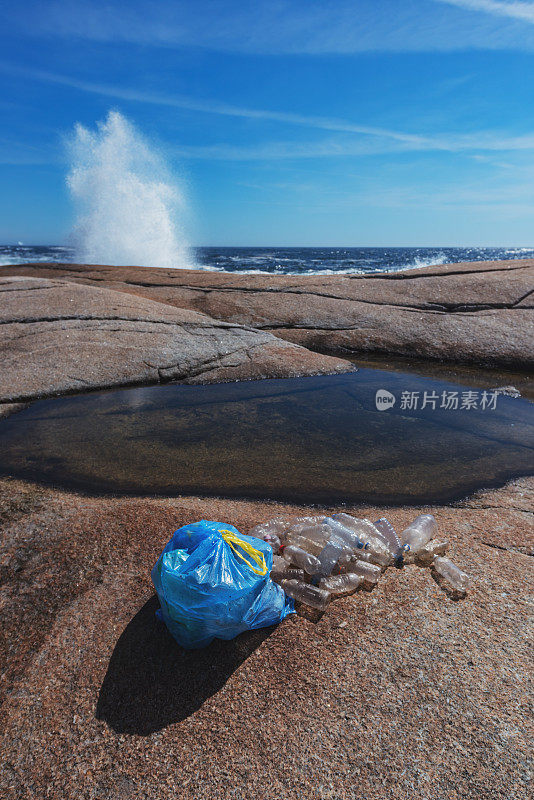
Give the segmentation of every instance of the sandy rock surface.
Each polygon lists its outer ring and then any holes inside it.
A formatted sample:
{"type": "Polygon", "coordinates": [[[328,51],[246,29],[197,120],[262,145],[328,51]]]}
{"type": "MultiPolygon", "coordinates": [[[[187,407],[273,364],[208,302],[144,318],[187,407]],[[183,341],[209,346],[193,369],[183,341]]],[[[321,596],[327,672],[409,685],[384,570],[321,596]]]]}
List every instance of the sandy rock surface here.
{"type": "Polygon", "coordinates": [[[210,382],[269,377],[289,377],[351,370],[351,365],[339,359],[315,354],[304,348],[284,342],[267,332],[213,319],[199,312],[104,288],[82,285],[71,281],[17,276],[7,277],[0,273],[0,403],[7,404],[13,401],[111,386],[169,381],[210,382]]]}
{"type": "MultiPolygon", "coordinates": [[[[457,506],[433,508],[442,533],[450,539],[452,559],[472,576],[475,583],[465,599],[457,601],[445,593],[423,568],[388,569],[372,593],[362,592],[332,604],[318,624],[293,616],[274,630],[259,631],[189,654],[179,648],[153,616],[156,606],[148,570],[175,528],[202,517],[233,522],[241,531],[272,516],[303,513],[300,508],[264,503],[210,499],[93,498],[57,492],[10,480],[0,481],[2,652],[1,678],[3,689],[0,795],[7,800],[43,798],[137,800],[244,798],[248,800],[333,800],[426,798],[430,800],[527,800],[530,771],[528,681],[531,670],[527,616],[532,577],[527,551],[532,545],[533,479],[521,479],[500,490],[481,493],[457,506]]],[[[400,529],[420,510],[368,508],[355,511],[375,519],[385,513],[400,529]]]]}
{"type": "Polygon", "coordinates": [[[138,295],[181,308],[193,309],[214,318],[269,331],[278,337],[304,346],[338,353],[367,352],[403,355],[479,364],[526,368],[534,363],[534,261],[524,260],[452,264],[377,276],[287,276],[243,275],[202,271],[56,264],[40,264],[2,268],[1,274],[58,277],[138,295]]]}

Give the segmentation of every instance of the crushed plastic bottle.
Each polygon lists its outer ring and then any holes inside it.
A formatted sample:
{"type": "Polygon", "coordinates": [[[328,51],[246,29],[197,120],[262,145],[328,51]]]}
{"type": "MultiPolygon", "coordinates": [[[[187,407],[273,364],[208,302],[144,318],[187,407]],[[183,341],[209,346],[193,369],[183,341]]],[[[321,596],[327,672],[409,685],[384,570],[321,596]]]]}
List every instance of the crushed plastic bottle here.
{"type": "Polygon", "coordinates": [[[353,593],[359,588],[363,581],[363,577],[352,573],[348,573],[341,575],[333,575],[321,579],[319,587],[331,593],[332,597],[339,597],[349,595],[353,593]]]}
{"type": "Polygon", "coordinates": [[[331,597],[330,593],[327,591],[295,579],[287,579],[280,582],[280,585],[286,594],[299,602],[320,610],[324,610],[330,601],[331,597]]]}
{"type": "Polygon", "coordinates": [[[465,593],[470,584],[470,580],[469,576],[457,567],[451,560],[446,557],[436,556],[433,561],[432,565],[436,572],[454,589],[460,592],[465,593]]]}
{"type": "Polygon", "coordinates": [[[292,544],[284,546],[283,555],[285,561],[303,570],[309,574],[312,575],[318,572],[321,566],[319,559],[302,548],[292,544]]]}
{"type": "Polygon", "coordinates": [[[350,554],[357,560],[379,566],[382,570],[386,569],[391,563],[391,556],[378,556],[367,550],[359,550],[350,554]]]}
{"type": "Polygon", "coordinates": [[[346,541],[339,536],[335,532],[331,532],[328,540],[318,557],[320,565],[314,576],[317,581],[330,575],[336,566],[341,556],[344,554],[350,555],[352,551],[346,541]]]}
{"type": "Polygon", "coordinates": [[[298,517],[292,520],[281,537],[283,543],[287,543],[292,535],[307,535],[308,530],[313,530],[316,526],[321,525],[324,519],[324,515],[320,515],[318,516],[312,516],[298,517]]]}
{"type": "Polygon", "coordinates": [[[369,551],[379,558],[385,566],[393,563],[395,556],[388,544],[370,520],[366,519],[358,519],[344,513],[334,515],[326,520],[326,521],[340,537],[344,539],[355,553],[363,549],[369,551]]]}
{"type": "Polygon", "coordinates": [[[403,563],[403,546],[399,536],[394,528],[387,518],[383,517],[373,523],[376,528],[385,540],[394,556],[396,566],[401,567],[403,563]]]}
{"type": "Polygon", "coordinates": [[[367,584],[374,585],[377,583],[382,571],[380,566],[360,560],[358,556],[353,554],[342,556],[338,562],[337,571],[340,574],[354,574],[362,577],[367,584]]]}
{"type": "Polygon", "coordinates": [[[437,531],[437,524],[433,515],[427,514],[423,515],[419,515],[407,528],[403,530],[400,537],[404,547],[406,559],[406,554],[410,553],[414,555],[434,536],[437,531]]]}
{"type": "Polygon", "coordinates": [[[317,517],[306,517],[298,518],[293,522],[288,530],[288,533],[293,533],[298,535],[310,533],[316,529],[320,532],[324,519],[324,515],[317,517]]]}
{"type": "Polygon", "coordinates": [[[366,544],[365,540],[361,535],[361,528],[355,530],[355,526],[346,523],[346,519],[356,523],[358,521],[345,514],[338,514],[331,517],[326,518],[325,524],[341,538],[348,546],[353,551],[364,549],[366,544]]]}
{"type": "Polygon", "coordinates": [[[432,539],[419,549],[415,556],[415,561],[419,564],[425,566],[430,566],[432,563],[435,556],[444,556],[448,547],[448,541],[444,540],[432,539]]]}

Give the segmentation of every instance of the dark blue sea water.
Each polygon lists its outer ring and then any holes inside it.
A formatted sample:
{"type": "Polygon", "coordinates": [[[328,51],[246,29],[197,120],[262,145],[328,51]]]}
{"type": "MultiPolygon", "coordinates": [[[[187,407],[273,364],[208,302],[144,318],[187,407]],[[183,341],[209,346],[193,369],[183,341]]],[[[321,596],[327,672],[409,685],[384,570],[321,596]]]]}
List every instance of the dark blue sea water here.
{"type": "MultiPolygon", "coordinates": [[[[370,273],[392,271],[465,261],[476,261],[534,258],[534,248],[483,248],[479,247],[453,248],[352,248],[337,247],[315,248],[231,247],[205,247],[193,249],[192,267],[218,271],[288,274],[370,273]]],[[[50,246],[3,245],[0,249],[0,265],[13,265],[29,262],[72,262],[77,260],[75,252],[68,247],[50,246]]]]}

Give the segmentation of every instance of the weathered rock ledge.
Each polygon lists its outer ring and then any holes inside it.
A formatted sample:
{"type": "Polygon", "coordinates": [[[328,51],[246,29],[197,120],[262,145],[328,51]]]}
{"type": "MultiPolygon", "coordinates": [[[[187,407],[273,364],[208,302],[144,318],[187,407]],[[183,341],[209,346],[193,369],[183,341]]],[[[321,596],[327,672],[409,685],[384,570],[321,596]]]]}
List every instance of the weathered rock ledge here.
{"type": "MultiPolygon", "coordinates": [[[[181,651],[154,617],[156,606],[149,578],[150,568],[175,527],[202,517],[232,522],[242,531],[271,516],[303,513],[302,509],[274,504],[197,498],[90,498],[7,480],[0,481],[2,643],[0,651],[0,678],[2,690],[0,795],[7,800],[81,800],[192,800],[245,797],[249,800],[333,800],[426,798],[430,800],[527,800],[530,760],[528,690],[531,665],[526,621],[531,571],[533,479],[522,479],[496,491],[483,492],[456,506],[433,508],[442,533],[451,540],[451,557],[475,579],[467,598],[455,603],[432,579],[429,571],[414,566],[386,571],[373,593],[362,592],[332,604],[318,624],[292,616],[276,629],[257,632],[192,653],[181,651]]],[[[402,529],[418,509],[359,508],[356,513],[375,518],[385,514],[402,529]]]]}
{"type": "Polygon", "coordinates": [[[87,286],[73,281],[19,276],[7,277],[0,273],[0,402],[8,413],[11,403],[58,394],[124,385],[172,381],[200,383],[270,377],[289,377],[346,371],[353,368],[351,364],[337,358],[317,354],[297,345],[278,339],[268,332],[211,318],[202,313],[102,287],[87,286]]]}
{"type": "Polygon", "coordinates": [[[39,264],[0,268],[0,275],[21,275],[40,278],[60,278],[72,282],[103,287],[207,315],[211,318],[267,331],[279,338],[314,349],[336,353],[377,353],[527,369],[534,364],[534,260],[453,264],[375,276],[290,276],[242,275],[202,271],[58,264],[39,264]]]}

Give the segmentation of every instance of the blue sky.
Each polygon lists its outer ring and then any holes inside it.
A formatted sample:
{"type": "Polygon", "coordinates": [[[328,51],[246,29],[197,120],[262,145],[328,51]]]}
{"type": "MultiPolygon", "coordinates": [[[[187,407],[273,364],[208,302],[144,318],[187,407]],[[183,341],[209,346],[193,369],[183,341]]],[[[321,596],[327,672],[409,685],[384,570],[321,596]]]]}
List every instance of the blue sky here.
{"type": "Polygon", "coordinates": [[[162,151],[172,171],[185,185],[191,213],[191,238],[196,245],[523,245],[534,245],[534,3],[509,0],[257,0],[253,3],[228,0],[99,2],[0,0],[0,242],[63,243],[73,222],[65,182],[67,165],[64,142],[77,121],[91,128],[113,108],[122,112],[162,151]]]}

